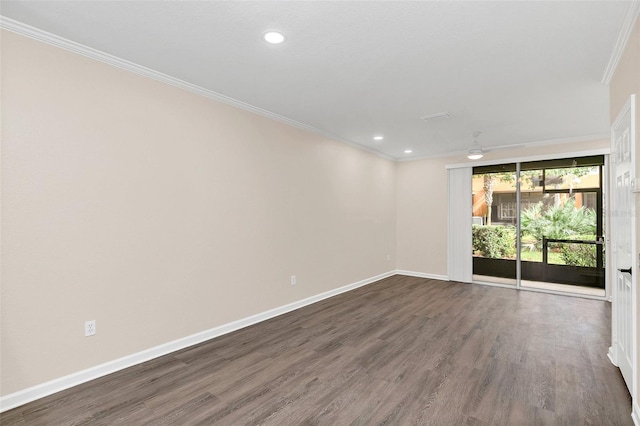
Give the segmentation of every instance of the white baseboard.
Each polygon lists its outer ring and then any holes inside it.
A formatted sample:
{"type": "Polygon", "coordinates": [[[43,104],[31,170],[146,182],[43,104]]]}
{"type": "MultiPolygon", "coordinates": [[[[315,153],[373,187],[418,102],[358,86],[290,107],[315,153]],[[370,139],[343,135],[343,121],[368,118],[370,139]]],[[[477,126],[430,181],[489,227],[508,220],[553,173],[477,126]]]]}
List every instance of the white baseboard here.
{"type": "Polygon", "coordinates": [[[635,426],[640,426],[640,405],[638,401],[634,399],[633,404],[633,410],[631,416],[635,426]]]}
{"type": "Polygon", "coordinates": [[[403,270],[397,270],[396,269],[395,274],[400,275],[410,276],[422,278],[432,279],[444,281],[449,281],[449,280],[448,276],[444,275],[431,274],[419,272],[403,270]]]}
{"type": "Polygon", "coordinates": [[[396,274],[396,270],[385,273],[350,284],[273,309],[182,338],[136,353],[99,365],[10,394],[0,398],[0,413],[36,400],[98,378],[150,360],[203,342],[286,313],[354,289],[367,285],[396,274]]]}

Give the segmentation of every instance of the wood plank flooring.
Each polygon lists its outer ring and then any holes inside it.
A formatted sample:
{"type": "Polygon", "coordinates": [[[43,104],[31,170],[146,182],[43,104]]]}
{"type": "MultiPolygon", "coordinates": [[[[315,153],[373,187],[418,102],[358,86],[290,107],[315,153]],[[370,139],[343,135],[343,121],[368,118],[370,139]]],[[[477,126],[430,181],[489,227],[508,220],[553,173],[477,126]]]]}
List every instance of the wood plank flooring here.
{"type": "Polygon", "coordinates": [[[395,276],[216,339],[113,374],[4,413],[0,417],[1,425],[243,425],[247,424],[290,425],[306,424],[337,425],[404,424],[442,425],[632,425],[630,398],[618,370],[605,357],[610,343],[610,306],[607,302],[400,276],[395,276]]]}

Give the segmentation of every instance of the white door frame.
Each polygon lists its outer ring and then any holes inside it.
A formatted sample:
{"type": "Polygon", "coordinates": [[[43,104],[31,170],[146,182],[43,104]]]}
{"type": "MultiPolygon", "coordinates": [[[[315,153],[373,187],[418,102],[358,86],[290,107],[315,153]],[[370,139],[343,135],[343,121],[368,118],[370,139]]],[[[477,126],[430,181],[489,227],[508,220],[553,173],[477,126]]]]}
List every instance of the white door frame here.
{"type": "MultiPolygon", "coordinates": [[[[611,253],[608,276],[612,292],[612,313],[611,317],[612,333],[612,343],[608,355],[613,364],[618,366],[619,362],[618,343],[619,327],[617,319],[618,312],[617,297],[617,291],[618,269],[631,266],[633,270],[631,285],[631,317],[629,326],[631,333],[631,376],[630,392],[633,402],[633,411],[634,421],[638,422],[640,413],[637,412],[638,403],[637,399],[638,395],[637,390],[638,386],[637,379],[638,368],[637,357],[637,323],[638,319],[637,308],[637,289],[640,261],[636,261],[637,255],[635,228],[638,224],[633,214],[632,219],[632,228],[633,232],[631,236],[631,265],[616,265],[616,254],[611,253]]],[[[634,148],[635,130],[635,95],[631,95],[629,99],[618,115],[612,126],[611,133],[611,140],[612,148],[609,187],[611,196],[609,198],[609,217],[616,213],[615,182],[618,150],[615,145],[617,136],[614,131],[628,113],[631,121],[630,130],[631,142],[632,146],[631,165],[632,180],[631,209],[635,211],[636,194],[640,191],[636,188],[635,169],[636,165],[634,148]]],[[[612,229],[612,238],[615,238],[616,231],[612,229]]],[[[616,242],[612,240],[611,247],[615,247],[616,242]]]]}

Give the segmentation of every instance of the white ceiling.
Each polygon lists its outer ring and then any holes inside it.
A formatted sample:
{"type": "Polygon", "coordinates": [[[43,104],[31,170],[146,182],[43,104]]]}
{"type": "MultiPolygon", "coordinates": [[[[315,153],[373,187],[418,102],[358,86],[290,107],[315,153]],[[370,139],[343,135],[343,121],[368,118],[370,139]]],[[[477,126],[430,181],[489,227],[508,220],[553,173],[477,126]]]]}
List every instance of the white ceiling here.
{"type": "Polygon", "coordinates": [[[621,1],[515,2],[397,1],[1,1],[1,15],[273,113],[340,140],[351,142],[394,158],[421,157],[465,151],[471,143],[473,130],[483,131],[478,141],[487,148],[561,139],[609,134],[609,88],[601,82],[630,3],[621,1]],[[268,45],[261,37],[271,29],[284,33],[286,40],[282,45],[268,45]],[[453,119],[426,123],[419,117],[440,112],[451,112],[453,119]],[[371,138],[379,133],[385,136],[380,143],[371,138]]]}

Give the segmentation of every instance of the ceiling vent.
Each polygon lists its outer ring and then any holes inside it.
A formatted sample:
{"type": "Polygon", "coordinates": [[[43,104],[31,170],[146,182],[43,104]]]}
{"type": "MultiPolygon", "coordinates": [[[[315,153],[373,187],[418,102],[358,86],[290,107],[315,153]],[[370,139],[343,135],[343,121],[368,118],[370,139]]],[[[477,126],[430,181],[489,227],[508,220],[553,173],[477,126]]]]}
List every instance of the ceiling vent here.
{"type": "Polygon", "coordinates": [[[420,117],[422,121],[428,122],[442,120],[447,119],[451,119],[452,117],[451,113],[447,112],[442,112],[438,113],[427,115],[420,117]]]}

